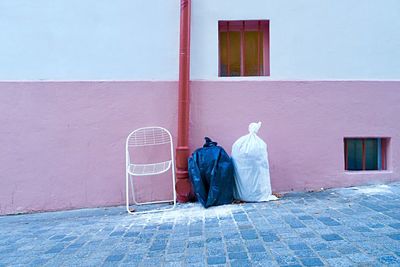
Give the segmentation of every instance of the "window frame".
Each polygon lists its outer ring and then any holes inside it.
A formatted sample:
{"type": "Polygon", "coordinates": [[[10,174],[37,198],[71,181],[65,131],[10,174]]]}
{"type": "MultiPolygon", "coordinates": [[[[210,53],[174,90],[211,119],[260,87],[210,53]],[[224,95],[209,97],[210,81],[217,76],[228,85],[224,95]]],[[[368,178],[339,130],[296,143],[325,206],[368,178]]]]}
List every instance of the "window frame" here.
{"type": "Polygon", "coordinates": [[[344,140],[344,167],[345,171],[350,172],[359,172],[388,171],[388,162],[387,157],[388,150],[389,138],[385,137],[346,137],[342,140],[344,140]],[[348,159],[349,161],[348,148],[348,140],[361,140],[362,144],[362,157],[361,162],[362,160],[362,166],[361,170],[349,170],[349,164],[348,159]],[[366,140],[370,140],[373,139],[377,141],[377,148],[378,152],[376,156],[377,158],[377,169],[366,169],[366,140]]]}
{"type": "MultiPolygon", "coordinates": [[[[219,20],[218,23],[218,77],[270,77],[270,20],[219,20]],[[230,68],[229,59],[229,49],[230,45],[229,36],[229,32],[240,32],[240,45],[241,49],[240,54],[240,76],[235,76],[227,75],[221,76],[221,69],[222,68],[221,61],[221,54],[220,33],[222,32],[227,32],[227,45],[228,57],[227,72],[229,75],[229,66],[230,68]],[[246,31],[254,31],[263,32],[263,39],[260,38],[258,41],[258,55],[260,54],[261,48],[263,53],[262,62],[262,71],[260,71],[260,61],[258,64],[258,75],[245,75],[245,40],[244,36],[246,31]]],[[[259,55],[256,60],[261,60],[259,55]]]]}

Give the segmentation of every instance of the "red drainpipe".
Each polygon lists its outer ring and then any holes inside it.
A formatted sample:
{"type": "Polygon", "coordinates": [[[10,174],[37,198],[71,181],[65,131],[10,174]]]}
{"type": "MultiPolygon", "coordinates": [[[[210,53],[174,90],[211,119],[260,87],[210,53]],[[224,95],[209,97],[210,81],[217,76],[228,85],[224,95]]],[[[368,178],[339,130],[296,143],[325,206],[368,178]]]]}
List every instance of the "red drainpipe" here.
{"type": "Polygon", "coordinates": [[[180,39],[179,62],[179,96],[178,119],[178,143],[176,149],[176,168],[177,184],[176,182],[177,200],[180,202],[186,202],[192,200],[191,184],[188,178],[188,161],[187,161],[189,154],[188,140],[189,122],[189,91],[190,69],[190,20],[191,4],[190,0],[180,0],[181,7],[180,20],[180,39]]]}

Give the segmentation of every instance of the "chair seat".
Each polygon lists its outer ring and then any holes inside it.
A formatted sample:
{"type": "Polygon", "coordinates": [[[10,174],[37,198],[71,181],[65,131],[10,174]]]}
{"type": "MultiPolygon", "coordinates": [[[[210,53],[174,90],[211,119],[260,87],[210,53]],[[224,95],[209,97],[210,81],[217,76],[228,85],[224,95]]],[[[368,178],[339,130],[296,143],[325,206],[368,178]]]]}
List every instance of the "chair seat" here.
{"type": "Polygon", "coordinates": [[[167,171],[171,166],[171,160],[163,162],[148,164],[132,164],[128,165],[127,170],[128,173],[135,176],[140,176],[153,175],[160,174],[167,171]]]}

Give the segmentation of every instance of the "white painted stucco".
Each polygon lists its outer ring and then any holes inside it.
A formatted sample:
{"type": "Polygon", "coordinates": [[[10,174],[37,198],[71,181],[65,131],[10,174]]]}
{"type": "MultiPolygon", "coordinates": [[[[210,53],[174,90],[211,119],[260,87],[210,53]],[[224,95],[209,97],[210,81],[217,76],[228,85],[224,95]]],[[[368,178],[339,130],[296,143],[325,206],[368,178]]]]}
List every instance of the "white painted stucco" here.
{"type": "Polygon", "coordinates": [[[176,80],[178,76],[179,16],[179,2],[170,0],[14,0],[0,0],[0,80],[153,80],[176,80]]]}
{"type": "Polygon", "coordinates": [[[310,0],[218,0],[194,0],[192,12],[192,79],[215,79],[218,75],[218,35],[217,20],[270,19],[270,25],[271,79],[400,79],[400,1],[396,0],[375,1],[371,0],[338,0],[332,1],[310,0]]]}
{"type": "MultiPolygon", "coordinates": [[[[0,80],[176,80],[178,76],[179,30],[179,0],[84,0],[0,0],[0,80]]],[[[267,79],[400,79],[400,2],[396,0],[338,0],[332,1],[310,0],[192,0],[191,79],[201,80],[227,79],[218,77],[218,37],[217,20],[270,19],[271,65],[271,77],[267,79]]]]}

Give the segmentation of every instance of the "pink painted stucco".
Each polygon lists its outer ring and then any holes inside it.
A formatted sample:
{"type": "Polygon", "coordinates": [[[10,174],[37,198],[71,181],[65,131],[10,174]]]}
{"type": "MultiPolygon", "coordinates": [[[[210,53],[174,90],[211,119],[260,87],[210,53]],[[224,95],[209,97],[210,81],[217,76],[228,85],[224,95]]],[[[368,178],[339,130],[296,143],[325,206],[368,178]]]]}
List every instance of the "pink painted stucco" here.
{"type": "Polygon", "coordinates": [[[190,132],[192,149],[201,145],[203,136],[207,135],[219,142],[230,153],[233,142],[240,136],[248,133],[247,128],[249,123],[259,121],[263,123],[258,135],[268,144],[272,189],[281,192],[294,190],[298,191],[381,182],[400,180],[400,118],[400,82],[363,81],[237,81],[235,82],[198,82],[192,84],[192,95],[191,114],[192,122],[190,132]],[[389,170],[380,172],[344,172],[344,137],[390,137],[389,158],[389,170]]]}
{"type": "MultiPolygon", "coordinates": [[[[193,81],[191,87],[190,146],[192,150],[202,145],[204,136],[209,136],[217,141],[229,152],[234,141],[246,133],[248,124],[254,121],[263,121],[259,134],[268,144],[273,191],[305,190],[400,180],[400,119],[400,82],[390,81],[193,81]],[[343,137],[390,137],[389,171],[350,173],[344,171],[343,137]]],[[[116,205],[124,203],[124,162],[124,139],[132,129],[144,126],[159,125],[170,129],[175,139],[177,119],[177,82],[1,82],[0,87],[0,148],[0,214],[116,205]]],[[[154,199],[170,196],[170,183],[159,180],[145,180],[138,195],[142,200],[147,193],[154,199]]]]}
{"type": "MultiPolygon", "coordinates": [[[[153,82],[11,82],[0,84],[0,98],[2,103],[0,107],[0,164],[1,168],[0,183],[0,214],[35,211],[118,205],[125,200],[125,137],[133,130],[140,127],[157,125],[165,127],[175,132],[177,110],[175,109],[177,95],[175,82],[158,83],[153,82]]],[[[158,180],[153,180],[153,188],[149,188],[149,194],[154,198],[168,197],[170,193],[167,189],[168,182],[158,180]]],[[[145,179],[145,186],[151,183],[149,179],[145,179]]]]}

